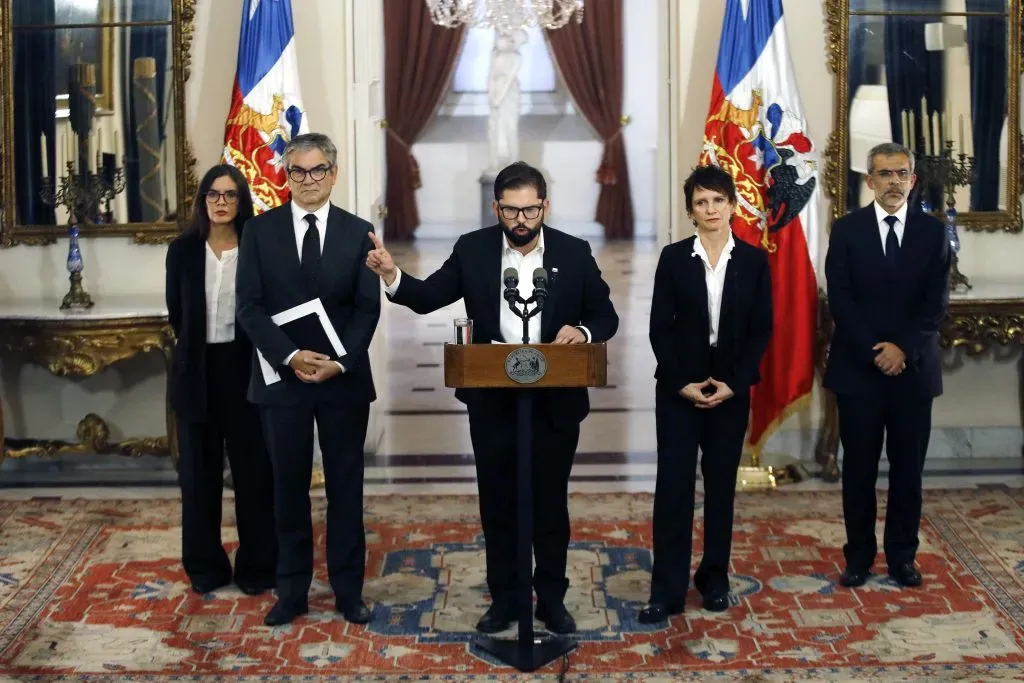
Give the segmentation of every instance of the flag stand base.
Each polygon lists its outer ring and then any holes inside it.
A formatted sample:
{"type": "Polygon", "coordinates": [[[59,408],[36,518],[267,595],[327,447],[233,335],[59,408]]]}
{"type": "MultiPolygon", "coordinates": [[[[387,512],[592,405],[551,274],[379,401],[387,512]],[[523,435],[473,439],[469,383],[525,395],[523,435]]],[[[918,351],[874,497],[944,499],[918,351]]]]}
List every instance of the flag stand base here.
{"type": "Polygon", "coordinates": [[[744,454],[738,469],[736,490],[747,490],[773,488],[802,481],[810,478],[810,474],[800,461],[785,454],[779,453],[762,453],[757,466],[752,464],[752,456],[749,452],[744,454]]]}
{"type": "Polygon", "coordinates": [[[325,475],[322,467],[318,467],[315,462],[311,477],[310,489],[321,489],[325,487],[325,475]]]}

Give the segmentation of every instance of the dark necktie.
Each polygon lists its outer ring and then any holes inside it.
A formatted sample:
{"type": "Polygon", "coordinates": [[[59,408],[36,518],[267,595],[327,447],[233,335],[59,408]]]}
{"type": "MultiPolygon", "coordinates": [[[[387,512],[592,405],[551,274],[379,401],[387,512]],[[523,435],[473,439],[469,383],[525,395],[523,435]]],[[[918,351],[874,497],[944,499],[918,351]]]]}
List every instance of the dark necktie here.
{"type": "Polygon", "coordinates": [[[307,214],[304,218],[308,225],[302,244],[301,266],[303,274],[311,288],[315,293],[320,256],[320,239],[316,224],[316,218],[314,214],[307,214]]]}
{"type": "Polygon", "coordinates": [[[895,267],[899,254],[900,248],[899,241],[895,231],[895,227],[898,220],[896,216],[890,215],[882,219],[890,226],[885,241],[885,257],[890,267],[895,267]]]}

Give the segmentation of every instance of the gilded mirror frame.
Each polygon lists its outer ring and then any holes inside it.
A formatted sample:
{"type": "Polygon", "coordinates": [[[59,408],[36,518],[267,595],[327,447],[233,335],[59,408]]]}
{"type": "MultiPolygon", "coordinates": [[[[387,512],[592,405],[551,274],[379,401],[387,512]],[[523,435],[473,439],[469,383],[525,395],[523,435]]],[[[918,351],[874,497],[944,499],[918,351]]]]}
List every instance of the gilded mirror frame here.
{"type": "MultiPolygon", "coordinates": [[[[1017,140],[1018,144],[1007,144],[1006,194],[1007,211],[958,211],[957,223],[961,229],[973,232],[997,232],[1022,233],[1022,220],[1020,197],[1022,193],[1021,180],[1021,148],[1024,144],[1021,134],[1020,111],[1020,80],[1024,70],[1024,53],[1021,46],[1021,28],[1024,21],[1024,2],[1020,0],[1009,0],[1007,18],[1007,141],[1017,140]]],[[[849,52],[850,0],[824,0],[827,32],[826,37],[827,66],[834,75],[834,123],[825,152],[823,181],[826,192],[831,199],[830,222],[845,215],[849,158],[849,111],[847,95],[849,84],[848,64],[849,52]]],[[[875,16],[904,13],[880,10],[854,13],[875,16]]],[[[939,13],[928,14],[959,16],[963,13],[939,13]]]]}
{"type": "MultiPolygon", "coordinates": [[[[196,159],[188,139],[185,118],[185,95],[191,69],[191,47],[194,34],[196,0],[171,0],[171,22],[173,117],[175,134],[174,159],[176,217],[174,221],[151,223],[140,222],[99,225],[83,222],[79,227],[81,237],[132,237],[137,244],[164,244],[171,240],[184,229],[190,215],[192,202],[198,183],[195,169],[196,159]]],[[[13,0],[0,0],[0,249],[19,245],[38,246],[53,244],[68,233],[65,225],[19,225],[15,223],[15,180],[13,172],[14,126],[13,59],[9,58],[13,50],[13,0]]],[[[131,22],[111,22],[115,27],[131,25],[131,22]]]]}

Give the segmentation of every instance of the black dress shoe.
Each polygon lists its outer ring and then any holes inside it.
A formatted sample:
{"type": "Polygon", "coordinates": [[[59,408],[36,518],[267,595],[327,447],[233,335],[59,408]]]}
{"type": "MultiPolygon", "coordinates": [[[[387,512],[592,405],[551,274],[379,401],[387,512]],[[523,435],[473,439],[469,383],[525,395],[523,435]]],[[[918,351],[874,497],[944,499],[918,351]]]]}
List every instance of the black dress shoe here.
{"type": "Polygon", "coordinates": [[[371,618],[371,610],[360,600],[345,604],[336,601],[336,608],[342,614],[346,621],[357,624],[364,624],[369,622],[371,618]]]}
{"type": "Polygon", "coordinates": [[[847,569],[841,573],[839,580],[840,585],[850,588],[863,586],[867,582],[870,572],[866,570],[862,571],[847,569]]]}
{"type": "Polygon", "coordinates": [[[552,633],[565,634],[576,632],[576,624],[574,619],[565,607],[563,603],[554,603],[538,602],[535,614],[537,619],[543,623],[548,631],[552,633]]]}
{"type": "Polygon", "coordinates": [[[656,602],[651,602],[642,609],[638,615],[638,622],[645,624],[653,624],[663,622],[669,619],[669,617],[683,612],[683,606],[656,602]]]}
{"type": "Polygon", "coordinates": [[[240,591],[246,595],[253,596],[259,595],[274,588],[276,584],[275,579],[246,580],[236,580],[235,582],[240,591]]]}
{"type": "Polygon", "coordinates": [[[729,606],[728,593],[707,595],[703,596],[703,609],[712,612],[723,612],[727,610],[729,606]]]}
{"type": "Polygon", "coordinates": [[[889,567],[889,575],[900,585],[904,587],[919,587],[922,583],[922,577],[919,571],[915,568],[913,563],[911,562],[889,567]]]}
{"type": "Polygon", "coordinates": [[[492,604],[476,625],[477,631],[487,634],[497,633],[506,629],[510,626],[513,621],[511,617],[511,610],[502,605],[492,604]]]}
{"type": "Polygon", "coordinates": [[[291,623],[295,618],[308,612],[308,604],[306,600],[298,602],[286,602],[279,600],[265,617],[264,622],[266,626],[277,626],[291,623]]]}
{"type": "Polygon", "coordinates": [[[229,581],[204,579],[200,579],[191,582],[191,590],[198,594],[204,595],[212,592],[229,584],[231,582],[229,581]]]}

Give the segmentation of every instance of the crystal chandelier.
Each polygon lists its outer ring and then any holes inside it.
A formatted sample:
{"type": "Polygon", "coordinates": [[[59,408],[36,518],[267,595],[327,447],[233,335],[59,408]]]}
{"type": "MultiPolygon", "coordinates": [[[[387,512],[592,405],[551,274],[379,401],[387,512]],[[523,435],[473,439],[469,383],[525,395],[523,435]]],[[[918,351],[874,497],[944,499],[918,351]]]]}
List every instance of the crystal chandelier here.
{"type": "Polygon", "coordinates": [[[523,28],[537,26],[547,29],[563,28],[573,17],[578,24],[583,18],[583,0],[425,0],[430,12],[433,23],[442,26],[452,28],[462,25],[493,28],[499,33],[509,33],[523,28]]]}

